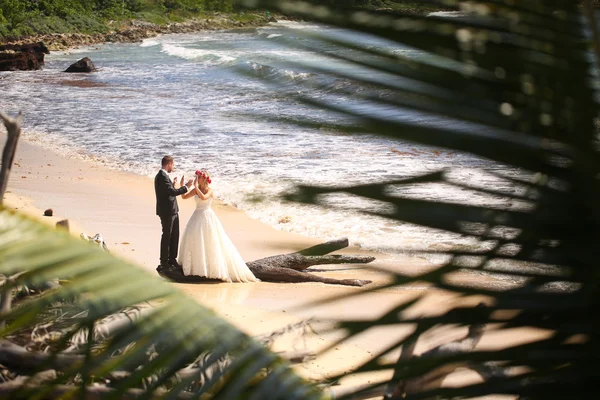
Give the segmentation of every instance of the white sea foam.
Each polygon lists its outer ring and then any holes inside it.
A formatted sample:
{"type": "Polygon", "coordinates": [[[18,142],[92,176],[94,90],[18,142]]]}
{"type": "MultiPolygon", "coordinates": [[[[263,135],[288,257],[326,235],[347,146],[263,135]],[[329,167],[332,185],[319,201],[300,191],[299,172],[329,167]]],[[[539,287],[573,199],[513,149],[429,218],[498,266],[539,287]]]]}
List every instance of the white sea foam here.
{"type": "Polygon", "coordinates": [[[185,47],[167,43],[163,43],[161,51],[169,55],[189,60],[201,61],[203,64],[210,65],[215,65],[230,64],[236,60],[236,56],[226,51],[187,48],[185,47]]]}
{"type": "Polygon", "coordinates": [[[304,22],[287,20],[279,20],[275,23],[269,24],[275,27],[284,27],[288,29],[305,30],[315,30],[326,29],[325,26],[318,24],[312,24],[304,22]]]}
{"type": "Polygon", "coordinates": [[[141,47],[151,47],[160,45],[160,42],[155,38],[147,38],[149,39],[145,39],[138,45],[141,47]]]}

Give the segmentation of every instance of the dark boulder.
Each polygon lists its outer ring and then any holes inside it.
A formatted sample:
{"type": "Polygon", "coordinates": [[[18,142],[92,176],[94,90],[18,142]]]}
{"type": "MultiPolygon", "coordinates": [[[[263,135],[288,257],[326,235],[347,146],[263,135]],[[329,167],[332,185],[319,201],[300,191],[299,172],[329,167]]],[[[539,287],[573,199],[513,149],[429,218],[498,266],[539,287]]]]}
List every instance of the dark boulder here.
{"type": "Polygon", "coordinates": [[[66,72],[87,73],[96,71],[96,69],[91,59],[87,57],[85,57],[70,66],[64,71],[66,72]]]}
{"type": "Polygon", "coordinates": [[[0,45],[0,71],[33,70],[40,70],[44,65],[44,58],[45,54],[49,54],[49,49],[41,42],[28,44],[16,44],[0,45]]]}

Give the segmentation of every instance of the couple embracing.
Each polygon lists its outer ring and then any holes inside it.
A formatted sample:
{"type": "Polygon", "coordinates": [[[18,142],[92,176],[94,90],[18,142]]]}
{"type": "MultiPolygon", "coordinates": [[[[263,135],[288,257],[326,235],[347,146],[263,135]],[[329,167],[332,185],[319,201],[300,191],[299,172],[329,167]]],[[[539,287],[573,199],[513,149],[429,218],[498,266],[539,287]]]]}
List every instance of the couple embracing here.
{"type": "Polygon", "coordinates": [[[172,182],[168,174],[174,171],[174,158],[166,155],[162,160],[162,167],[155,177],[156,212],[160,219],[162,227],[162,233],[160,249],[160,264],[156,270],[160,273],[171,271],[181,268],[184,275],[199,276],[231,282],[254,282],[258,280],[249,269],[239,253],[225,232],[220,222],[211,207],[213,192],[210,186],[212,178],[204,171],[196,171],[195,180],[188,180],[185,184],[182,176],[179,188],[176,182],[172,182]],[[193,198],[196,204],[196,209],[190,218],[184,232],[181,243],[181,249],[178,259],[179,235],[179,225],[178,206],[176,197],[181,195],[183,200],[193,198]]]}

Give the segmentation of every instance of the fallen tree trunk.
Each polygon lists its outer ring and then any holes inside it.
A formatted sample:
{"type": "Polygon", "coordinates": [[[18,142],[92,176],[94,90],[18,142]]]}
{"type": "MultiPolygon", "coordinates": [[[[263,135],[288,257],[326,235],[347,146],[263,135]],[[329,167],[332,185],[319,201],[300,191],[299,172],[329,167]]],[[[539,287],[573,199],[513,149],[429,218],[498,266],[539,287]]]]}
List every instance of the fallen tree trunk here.
{"type": "Polygon", "coordinates": [[[247,263],[248,266],[253,272],[262,269],[266,270],[269,269],[281,267],[299,271],[303,271],[310,267],[315,265],[348,264],[368,263],[374,260],[374,257],[366,256],[325,255],[321,256],[305,256],[298,253],[292,253],[290,254],[273,256],[254,261],[247,263]]]}
{"type": "MultiPolygon", "coordinates": [[[[328,253],[347,247],[348,239],[339,239],[324,243],[292,253],[267,257],[247,263],[247,265],[256,277],[263,281],[270,282],[288,282],[292,283],[309,282],[316,282],[352,286],[363,286],[372,282],[368,280],[350,279],[334,279],[311,274],[305,270],[312,266],[317,265],[344,264],[364,264],[372,262],[376,259],[370,256],[350,255],[328,255],[328,253]]],[[[163,276],[177,282],[188,283],[211,281],[216,280],[195,276],[185,276],[180,268],[170,271],[160,272],[163,276]]]]}

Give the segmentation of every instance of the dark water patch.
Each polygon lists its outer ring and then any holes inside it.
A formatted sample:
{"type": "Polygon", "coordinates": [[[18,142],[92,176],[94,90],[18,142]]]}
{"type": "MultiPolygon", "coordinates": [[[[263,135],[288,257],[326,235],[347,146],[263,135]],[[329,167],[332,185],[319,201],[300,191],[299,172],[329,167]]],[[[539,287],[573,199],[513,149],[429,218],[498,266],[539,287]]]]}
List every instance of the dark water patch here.
{"type": "Polygon", "coordinates": [[[61,80],[63,81],[52,82],[59,85],[60,85],[76,87],[85,88],[108,87],[110,85],[104,82],[91,81],[87,80],[61,80]]]}

